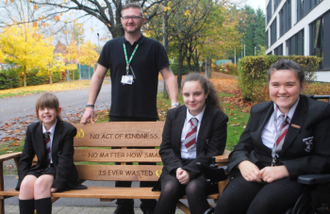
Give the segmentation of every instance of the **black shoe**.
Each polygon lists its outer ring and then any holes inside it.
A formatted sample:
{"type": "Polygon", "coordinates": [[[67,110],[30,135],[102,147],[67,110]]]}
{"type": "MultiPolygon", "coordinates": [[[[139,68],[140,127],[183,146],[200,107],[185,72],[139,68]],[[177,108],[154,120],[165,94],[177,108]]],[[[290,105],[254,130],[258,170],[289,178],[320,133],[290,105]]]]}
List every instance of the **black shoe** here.
{"type": "Polygon", "coordinates": [[[117,199],[117,207],[113,214],[134,214],[134,203],[133,199],[117,199]]]}
{"type": "Polygon", "coordinates": [[[154,211],[146,210],[148,211],[143,211],[143,214],[154,214],[154,211]]]}
{"type": "Polygon", "coordinates": [[[115,210],[113,214],[135,214],[134,212],[134,208],[133,210],[125,209],[126,208],[123,209],[118,206],[116,210],[115,210]]]}

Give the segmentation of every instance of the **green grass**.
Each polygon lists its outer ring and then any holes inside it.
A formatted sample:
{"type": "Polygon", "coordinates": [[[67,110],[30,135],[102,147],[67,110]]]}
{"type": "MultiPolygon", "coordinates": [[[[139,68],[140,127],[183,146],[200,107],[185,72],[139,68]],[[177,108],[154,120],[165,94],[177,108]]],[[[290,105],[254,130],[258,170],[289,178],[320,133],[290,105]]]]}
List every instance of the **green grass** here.
{"type": "MultiPolygon", "coordinates": [[[[226,115],[228,116],[229,120],[227,126],[227,136],[226,149],[232,151],[235,145],[238,143],[240,136],[243,132],[249,118],[249,113],[242,112],[242,108],[233,104],[222,103],[226,115]]],[[[220,97],[226,96],[230,97],[235,95],[226,94],[220,93],[220,97]]]]}

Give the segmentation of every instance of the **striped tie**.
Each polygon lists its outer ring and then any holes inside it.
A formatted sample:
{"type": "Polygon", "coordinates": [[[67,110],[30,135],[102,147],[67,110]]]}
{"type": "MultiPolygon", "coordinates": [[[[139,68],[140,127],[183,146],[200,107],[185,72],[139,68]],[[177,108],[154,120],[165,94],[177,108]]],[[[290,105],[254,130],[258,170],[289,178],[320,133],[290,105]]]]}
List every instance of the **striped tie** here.
{"type": "Polygon", "coordinates": [[[45,132],[44,135],[44,140],[46,148],[47,158],[47,163],[46,167],[47,169],[50,165],[50,161],[51,157],[50,150],[51,143],[50,142],[50,132],[45,132]]]}
{"type": "Polygon", "coordinates": [[[196,140],[196,136],[198,120],[195,118],[191,118],[190,121],[190,130],[187,134],[185,139],[184,142],[185,147],[189,150],[193,148],[195,145],[196,140]]]}
{"type": "Polygon", "coordinates": [[[280,132],[279,136],[276,141],[276,152],[280,152],[284,143],[285,137],[289,126],[288,117],[282,114],[281,117],[282,117],[282,121],[283,121],[279,131],[280,132]]]}

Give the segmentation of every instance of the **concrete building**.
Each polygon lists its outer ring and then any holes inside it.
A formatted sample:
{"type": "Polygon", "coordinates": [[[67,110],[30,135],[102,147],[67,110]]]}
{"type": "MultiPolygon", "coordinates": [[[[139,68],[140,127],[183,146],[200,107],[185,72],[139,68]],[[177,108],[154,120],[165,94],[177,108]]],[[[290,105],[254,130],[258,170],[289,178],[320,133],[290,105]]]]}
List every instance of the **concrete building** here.
{"type": "Polygon", "coordinates": [[[267,47],[266,54],[271,55],[306,55],[304,56],[314,55],[323,58],[320,67],[319,73],[330,73],[330,0],[265,0],[266,4],[266,29],[267,47]]]}

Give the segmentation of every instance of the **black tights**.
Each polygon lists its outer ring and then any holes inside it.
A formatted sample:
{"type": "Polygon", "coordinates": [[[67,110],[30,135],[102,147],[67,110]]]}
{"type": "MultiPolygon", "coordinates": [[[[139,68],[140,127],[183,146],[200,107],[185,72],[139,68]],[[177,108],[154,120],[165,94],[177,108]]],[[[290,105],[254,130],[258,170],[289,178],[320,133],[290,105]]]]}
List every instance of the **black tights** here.
{"type": "Polygon", "coordinates": [[[206,196],[210,187],[203,176],[199,176],[189,181],[187,185],[181,185],[174,175],[166,174],[161,180],[161,194],[158,200],[157,205],[155,211],[156,214],[168,214],[175,213],[176,205],[177,202],[185,193],[187,196],[190,210],[192,214],[200,214],[205,212],[209,207],[206,196]]]}
{"type": "Polygon", "coordinates": [[[301,185],[295,181],[290,180],[285,178],[269,183],[247,182],[243,177],[239,175],[234,178],[226,187],[220,197],[215,209],[215,214],[263,214],[278,214],[283,213],[292,207],[298,198],[301,193],[303,189],[301,185]]]}

